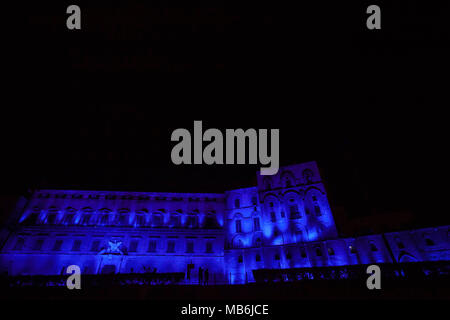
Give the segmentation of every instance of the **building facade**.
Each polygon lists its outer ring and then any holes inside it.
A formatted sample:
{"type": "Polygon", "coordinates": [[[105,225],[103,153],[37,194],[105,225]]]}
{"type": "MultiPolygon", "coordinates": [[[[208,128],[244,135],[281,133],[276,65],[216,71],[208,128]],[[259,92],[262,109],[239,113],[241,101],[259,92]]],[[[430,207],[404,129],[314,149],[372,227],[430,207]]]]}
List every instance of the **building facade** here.
{"type": "Polygon", "coordinates": [[[217,193],[104,192],[98,191],[36,190],[22,210],[16,210],[0,243],[0,272],[12,275],[63,275],[68,265],[79,265],[83,274],[165,272],[186,272],[186,283],[197,283],[198,269],[208,270],[210,283],[244,283],[253,281],[252,269],[273,269],[419,261],[450,260],[450,227],[446,226],[349,238],[339,238],[324,186],[315,161],[281,168],[275,176],[257,176],[257,186],[217,193]]]}

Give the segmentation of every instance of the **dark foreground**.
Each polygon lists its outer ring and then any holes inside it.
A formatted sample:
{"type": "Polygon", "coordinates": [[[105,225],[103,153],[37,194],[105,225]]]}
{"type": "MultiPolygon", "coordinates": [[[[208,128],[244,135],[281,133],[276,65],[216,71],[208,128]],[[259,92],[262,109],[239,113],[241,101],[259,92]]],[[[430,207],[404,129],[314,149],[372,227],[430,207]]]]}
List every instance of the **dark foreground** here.
{"type": "Polygon", "coordinates": [[[38,287],[4,288],[0,294],[1,299],[74,300],[108,300],[112,299],[129,300],[150,300],[169,301],[190,300],[194,301],[235,300],[275,300],[279,301],[304,299],[309,300],[346,300],[363,300],[367,299],[388,300],[418,299],[433,300],[450,300],[450,279],[442,279],[419,281],[400,280],[388,281],[382,281],[381,290],[369,290],[366,285],[366,278],[360,281],[348,280],[307,280],[299,282],[281,283],[255,283],[243,285],[212,285],[208,286],[186,285],[115,286],[74,289],[70,290],[65,287],[38,287]]]}

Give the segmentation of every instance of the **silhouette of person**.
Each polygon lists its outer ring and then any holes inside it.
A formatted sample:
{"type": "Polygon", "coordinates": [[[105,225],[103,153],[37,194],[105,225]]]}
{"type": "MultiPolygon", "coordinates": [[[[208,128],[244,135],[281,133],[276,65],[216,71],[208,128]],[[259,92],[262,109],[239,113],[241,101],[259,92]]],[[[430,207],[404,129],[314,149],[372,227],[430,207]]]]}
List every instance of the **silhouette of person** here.
{"type": "Polygon", "coordinates": [[[207,268],[204,273],[204,285],[208,285],[209,276],[209,272],[207,268]]]}
{"type": "Polygon", "coordinates": [[[190,281],[190,277],[191,271],[190,264],[188,264],[187,267],[187,280],[190,281]]]}
{"type": "Polygon", "coordinates": [[[198,278],[200,286],[201,285],[203,280],[203,270],[200,266],[199,268],[199,273],[198,278]]]}

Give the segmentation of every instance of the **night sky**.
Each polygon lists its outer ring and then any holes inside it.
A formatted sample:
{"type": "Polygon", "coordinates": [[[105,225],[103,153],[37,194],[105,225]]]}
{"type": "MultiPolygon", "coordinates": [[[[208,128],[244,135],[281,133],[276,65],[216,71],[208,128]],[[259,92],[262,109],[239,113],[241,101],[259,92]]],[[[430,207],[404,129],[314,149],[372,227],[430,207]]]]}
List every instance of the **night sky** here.
{"type": "Polygon", "coordinates": [[[193,131],[193,120],[202,120],[204,128],[280,128],[280,164],[285,165],[314,160],[318,161],[333,206],[342,206],[351,217],[369,215],[374,209],[382,211],[410,211],[425,225],[447,223],[445,194],[443,188],[448,125],[442,109],[448,108],[448,75],[444,68],[449,56],[448,33],[445,28],[448,5],[422,7],[409,1],[394,5],[381,2],[383,30],[372,32],[365,28],[365,4],[303,5],[299,7],[277,4],[214,4],[210,2],[170,5],[133,1],[90,4],[79,1],[82,12],[82,31],[68,31],[65,26],[65,9],[70,3],[33,5],[27,15],[13,10],[10,19],[17,18],[13,34],[9,35],[6,99],[2,105],[1,148],[2,160],[1,195],[17,195],[34,188],[158,191],[179,192],[215,192],[255,185],[259,165],[221,166],[174,166],[170,159],[172,130],[182,127],[193,131]]]}

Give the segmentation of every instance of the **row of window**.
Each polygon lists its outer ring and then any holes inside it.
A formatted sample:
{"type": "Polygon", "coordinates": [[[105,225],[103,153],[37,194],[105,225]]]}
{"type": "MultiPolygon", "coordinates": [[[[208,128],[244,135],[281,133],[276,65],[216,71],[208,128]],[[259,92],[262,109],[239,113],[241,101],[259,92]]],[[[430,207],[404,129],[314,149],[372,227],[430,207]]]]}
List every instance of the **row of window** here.
{"type": "MultiPolygon", "coordinates": [[[[153,214],[147,217],[145,214],[136,214],[134,219],[130,222],[130,215],[126,214],[120,214],[114,217],[112,214],[96,214],[86,213],[80,216],[73,213],[66,213],[61,219],[57,219],[57,213],[49,213],[42,221],[43,224],[53,225],[57,224],[66,225],[82,225],[86,226],[95,225],[106,226],[110,225],[115,226],[158,227],[164,227],[164,218],[162,214],[153,214]]],[[[196,215],[187,215],[184,225],[182,222],[181,216],[177,214],[171,214],[167,226],[174,227],[178,227],[199,228],[199,217],[196,215]]],[[[204,218],[202,228],[218,228],[219,226],[216,219],[213,215],[209,215],[204,218]]],[[[25,225],[34,225],[40,223],[38,213],[32,213],[21,223],[25,225]]]]}
{"type": "MultiPolygon", "coordinates": [[[[297,204],[289,204],[288,206],[289,218],[292,219],[300,219],[302,216],[300,212],[297,204]]],[[[316,216],[321,216],[322,214],[320,206],[316,203],[313,204],[314,212],[316,216]]],[[[276,214],[275,211],[270,211],[270,216],[271,222],[276,222],[277,220],[276,214]]],[[[305,206],[305,211],[306,215],[310,215],[311,213],[308,207],[305,206]]],[[[286,216],[284,211],[280,211],[282,212],[280,214],[281,218],[285,218],[286,216]]],[[[270,202],[269,205],[270,208],[273,208],[274,206],[273,202],[270,202]]]]}
{"type": "MultiPolygon", "coordinates": [[[[139,246],[140,240],[130,240],[128,248],[124,249],[127,252],[137,252],[139,246]]],[[[97,253],[104,247],[101,246],[102,242],[101,240],[94,240],[91,244],[89,251],[97,253]]],[[[176,253],[176,245],[177,241],[173,240],[167,240],[166,253],[176,253]]],[[[25,238],[18,238],[12,250],[19,251],[23,251],[25,243],[25,238]]],[[[157,251],[158,240],[151,239],[148,243],[147,252],[152,253],[157,251]]],[[[41,251],[44,243],[44,239],[38,239],[32,244],[31,250],[36,251],[41,251]]],[[[76,252],[81,252],[82,240],[78,239],[73,241],[71,251],[76,252]]],[[[187,240],[185,250],[186,253],[195,253],[194,240],[187,240]]],[[[51,251],[61,251],[62,247],[64,241],[61,239],[57,239],[52,246],[51,251]]],[[[209,240],[206,243],[204,253],[213,253],[213,242],[209,240]]]]}
{"type": "MultiPolygon", "coordinates": [[[[240,200],[241,199],[237,198],[234,201],[234,206],[235,208],[239,208],[241,207],[240,200]]],[[[251,197],[251,204],[254,206],[258,205],[257,204],[257,198],[258,197],[255,196],[251,197]]]]}
{"type": "Polygon", "coordinates": [[[164,201],[168,200],[173,201],[179,201],[200,202],[198,201],[212,202],[223,201],[223,199],[214,198],[206,197],[205,198],[191,197],[186,198],[180,197],[151,196],[147,195],[122,195],[122,196],[110,194],[109,195],[91,194],[72,194],[72,195],[61,193],[63,194],[38,193],[37,197],[41,199],[47,199],[53,196],[57,199],[83,199],[98,200],[102,199],[109,200],[149,200],[164,201]]]}
{"type": "MultiPolygon", "coordinates": [[[[434,246],[435,244],[435,242],[431,239],[429,237],[425,236],[424,239],[426,247],[427,246],[434,246]]],[[[398,249],[404,249],[405,247],[404,243],[397,237],[395,239],[396,244],[398,249]]]]}
{"type": "MultiPolygon", "coordinates": [[[[253,230],[256,231],[261,231],[260,222],[260,218],[258,217],[254,217],[253,220],[253,230]]],[[[235,232],[237,233],[241,233],[242,231],[242,222],[239,218],[238,220],[235,220],[235,232]]]]}
{"type": "MultiPolygon", "coordinates": [[[[282,187],[288,188],[292,187],[296,185],[294,175],[290,172],[285,172],[284,176],[282,179],[282,187]]],[[[309,169],[304,169],[306,170],[303,170],[302,174],[304,181],[308,184],[313,182],[312,179],[314,175],[313,171],[309,169]]],[[[271,190],[273,185],[272,179],[269,177],[265,177],[263,182],[265,190],[271,190]]]]}
{"type": "MultiPolygon", "coordinates": [[[[320,247],[316,247],[315,250],[316,256],[320,257],[323,256],[322,250],[320,247]]],[[[332,247],[328,247],[327,251],[329,256],[331,256],[335,255],[334,249],[332,247]]],[[[305,249],[301,249],[300,251],[300,255],[302,258],[306,258],[307,254],[305,249]]],[[[370,244],[371,251],[378,251],[378,249],[373,242],[368,243],[370,244]]],[[[355,247],[350,245],[349,248],[350,253],[354,254],[358,253],[357,252],[355,247]]],[[[286,259],[291,261],[292,257],[292,256],[290,252],[286,252],[286,259]]],[[[254,260],[258,262],[261,261],[261,256],[257,253],[254,260]]],[[[238,258],[238,262],[241,263],[243,262],[243,256],[239,254],[238,258]]],[[[277,252],[274,256],[274,260],[280,260],[280,256],[277,252]]]]}
{"type": "MultiPolygon", "coordinates": [[[[298,205],[290,205],[289,207],[289,211],[290,219],[298,219],[302,217],[298,209],[298,205]]],[[[254,219],[253,217],[253,230],[256,231],[260,231],[261,229],[260,222],[260,218],[259,217],[255,217],[254,219]]],[[[242,231],[242,223],[240,219],[236,219],[238,220],[235,220],[235,232],[237,233],[241,233],[242,231]]],[[[270,212],[271,222],[276,222],[277,220],[276,215],[277,214],[273,211],[270,212]]],[[[321,216],[320,206],[315,206],[315,212],[317,216],[321,216]]],[[[281,218],[285,218],[285,214],[283,210],[281,213],[281,218]]],[[[309,211],[305,208],[307,214],[309,214],[309,211]]]]}

